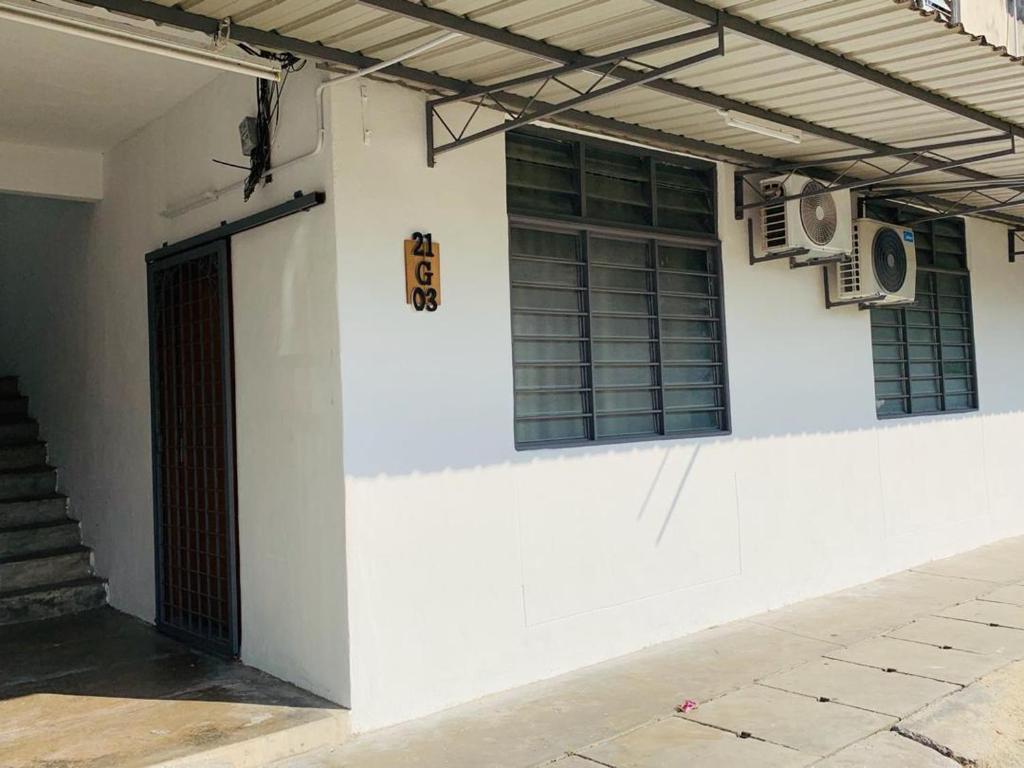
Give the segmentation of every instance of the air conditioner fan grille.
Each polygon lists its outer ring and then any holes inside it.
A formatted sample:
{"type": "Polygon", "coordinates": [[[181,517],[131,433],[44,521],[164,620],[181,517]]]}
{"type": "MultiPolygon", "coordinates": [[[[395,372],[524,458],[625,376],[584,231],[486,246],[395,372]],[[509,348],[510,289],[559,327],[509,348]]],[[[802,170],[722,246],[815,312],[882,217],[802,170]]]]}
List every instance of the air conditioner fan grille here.
{"type": "Polygon", "coordinates": [[[890,293],[896,293],[902,289],[907,278],[908,268],[907,253],[900,234],[890,227],[885,227],[878,230],[874,238],[872,246],[872,256],[876,280],[883,289],[890,293]]]}
{"type": "Polygon", "coordinates": [[[821,246],[829,245],[836,233],[838,225],[838,217],[837,208],[831,194],[826,191],[824,186],[816,181],[810,180],[804,186],[801,193],[800,206],[800,215],[801,223],[808,238],[814,243],[821,246]]]}

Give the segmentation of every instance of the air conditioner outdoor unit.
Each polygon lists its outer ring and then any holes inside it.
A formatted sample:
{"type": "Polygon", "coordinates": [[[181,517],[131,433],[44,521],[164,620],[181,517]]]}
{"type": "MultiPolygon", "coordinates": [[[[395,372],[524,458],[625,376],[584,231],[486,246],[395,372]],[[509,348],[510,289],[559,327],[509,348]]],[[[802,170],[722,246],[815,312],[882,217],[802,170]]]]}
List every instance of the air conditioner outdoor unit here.
{"type": "Polygon", "coordinates": [[[760,208],[754,222],[758,231],[755,241],[760,247],[760,260],[789,257],[793,266],[805,266],[833,262],[850,255],[852,251],[852,197],[849,191],[830,192],[818,181],[796,174],[767,178],[760,182],[761,194],[768,204],[760,208]]]}
{"type": "Polygon", "coordinates": [[[912,229],[867,218],[860,218],[853,222],[853,253],[851,258],[828,266],[829,299],[831,304],[867,304],[872,306],[911,303],[915,300],[917,267],[915,237],[912,229]]]}

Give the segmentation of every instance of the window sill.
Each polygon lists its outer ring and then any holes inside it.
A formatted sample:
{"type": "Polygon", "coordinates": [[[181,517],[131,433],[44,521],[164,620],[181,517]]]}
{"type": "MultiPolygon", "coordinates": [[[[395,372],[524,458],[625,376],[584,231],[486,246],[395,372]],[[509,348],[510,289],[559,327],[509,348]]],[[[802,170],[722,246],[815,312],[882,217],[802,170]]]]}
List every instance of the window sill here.
{"type": "Polygon", "coordinates": [[[591,447],[603,448],[619,445],[673,441],[682,441],[703,438],[726,437],[733,435],[731,430],[708,430],[704,431],[667,435],[656,435],[619,438],[611,438],[592,440],[578,440],[564,441],[536,444],[516,444],[514,449],[518,452],[529,452],[545,450],[591,447]]]}
{"type": "Polygon", "coordinates": [[[924,412],[905,414],[882,415],[876,414],[877,421],[888,421],[921,418],[950,416],[963,415],[980,412],[979,407],[973,407],[964,409],[953,409],[944,411],[924,412]]]}

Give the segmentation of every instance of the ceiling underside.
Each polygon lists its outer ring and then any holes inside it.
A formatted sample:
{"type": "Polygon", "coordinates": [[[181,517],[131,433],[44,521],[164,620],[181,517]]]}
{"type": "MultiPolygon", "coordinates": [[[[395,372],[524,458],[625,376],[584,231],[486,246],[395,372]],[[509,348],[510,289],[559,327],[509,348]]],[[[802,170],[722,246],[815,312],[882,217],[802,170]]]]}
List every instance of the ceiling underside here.
{"type": "MultiPolygon", "coordinates": [[[[588,102],[552,120],[586,127],[587,116],[597,116],[601,132],[622,134],[635,127],[635,139],[692,152],[757,165],[799,160],[841,173],[847,165],[828,162],[831,158],[966,139],[992,139],[984,143],[947,149],[906,166],[907,157],[885,158],[856,166],[856,175],[873,179],[900,169],[921,170],[924,164],[1004,153],[952,169],[915,174],[912,182],[951,186],[974,180],[986,188],[942,197],[981,210],[1012,201],[1021,189],[989,185],[991,180],[1024,183],[1024,145],[1010,154],[1007,132],[1017,132],[1024,117],[1024,71],[1019,60],[929,13],[919,12],[910,0],[570,0],[365,0],[146,0],[200,18],[230,18],[236,27],[262,30],[359,56],[328,56],[336,63],[353,65],[397,56],[451,28],[464,35],[383,72],[444,94],[460,90],[464,84],[490,85],[571,62],[708,27],[720,9],[737,23],[725,24],[723,54],[588,102]],[[800,131],[799,145],[726,125],[721,110],[730,109],[800,131]],[[777,36],[769,41],[749,33],[749,21],[777,36]],[[864,67],[846,68],[834,54],[864,67]],[[818,58],[807,43],[828,55],[818,58]]],[[[708,48],[707,39],[639,55],[625,64],[639,74],[708,48]]],[[[557,102],[577,95],[569,88],[553,81],[544,87],[543,100],[557,102]]],[[[560,80],[581,90],[596,79],[591,72],[575,72],[560,80]]],[[[1019,206],[1000,207],[991,216],[1024,217],[1024,194],[1019,206]]],[[[507,89],[528,100],[539,83],[507,89]]],[[[123,9],[126,0],[93,3],[123,9]]]]}
{"type": "Polygon", "coordinates": [[[175,61],[34,27],[7,21],[0,22],[0,50],[4,56],[0,78],[0,141],[32,145],[105,151],[130,136],[217,76],[207,67],[175,61]]]}

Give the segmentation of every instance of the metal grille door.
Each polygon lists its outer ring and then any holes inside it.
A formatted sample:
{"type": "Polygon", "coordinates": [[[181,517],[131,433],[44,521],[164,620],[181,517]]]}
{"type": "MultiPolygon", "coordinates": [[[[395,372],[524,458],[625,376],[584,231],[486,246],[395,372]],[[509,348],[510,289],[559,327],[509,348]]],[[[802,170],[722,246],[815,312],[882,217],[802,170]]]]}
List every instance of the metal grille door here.
{"type": "Polygon", "coordinates": [[[209,650],[234,656],[239,650],[239,613],[234,455],[230,272],[227,241],[218,241],[149,264],[150,345],[153,422],[154,494],[157,573],[157,624],[164,631],[209,650]]]}

